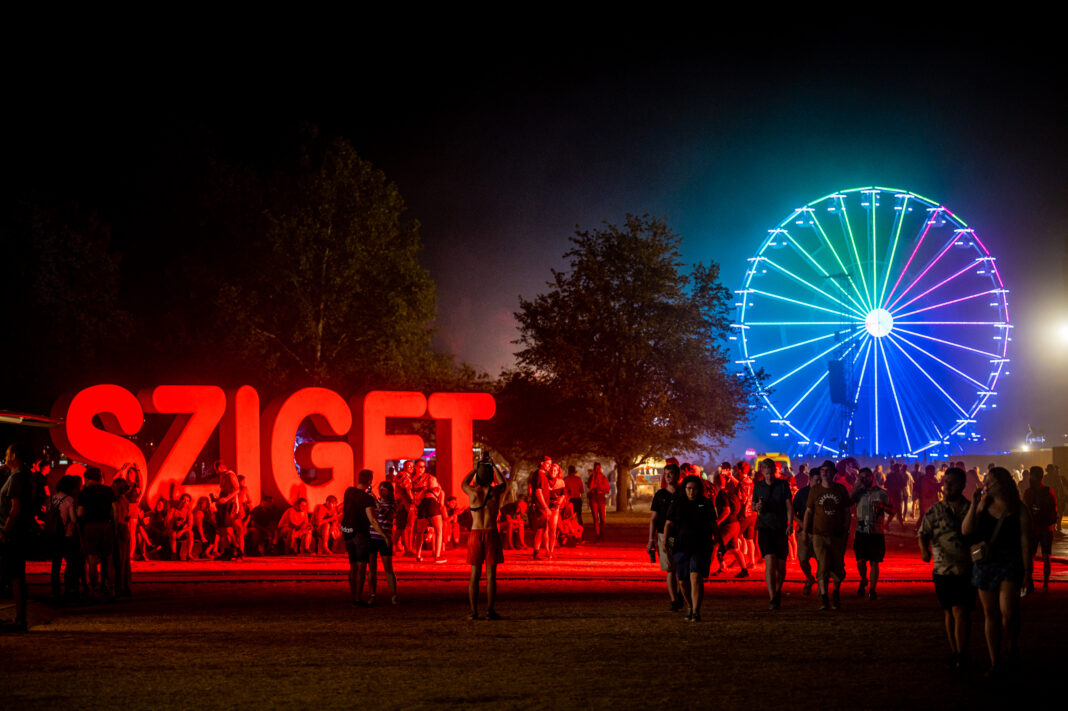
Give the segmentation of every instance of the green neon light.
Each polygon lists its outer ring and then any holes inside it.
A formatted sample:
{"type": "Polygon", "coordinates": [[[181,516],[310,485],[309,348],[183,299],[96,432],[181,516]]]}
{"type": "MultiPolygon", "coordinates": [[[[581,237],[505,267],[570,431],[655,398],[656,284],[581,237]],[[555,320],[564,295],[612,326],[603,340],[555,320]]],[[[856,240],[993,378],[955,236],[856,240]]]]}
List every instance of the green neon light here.
{"type": "Polygon", "coordinates": [[[843,324],[849,323],[848,319],[854,321],[864,320],[862,317],[844,314],[837,310],[819,306],[771,293],[751,288],[751,292],[772,298],[800,305],[838,315],[843,316],[843,324]]]}
{"type": "Polygon", "coordinates": [[[854,312],[859,316],[864,316],[863,312],[847,304],[832,296],[800,277],[774,262],[770,259],[765,257],[764,260],[769,264],[783,273],[792,278],[805,285],[829,299],[854,312]]]}
{"type": "MultiPolygon", "coordinates": [[[[838,254],[831,243],[826,233],[823,229],[814,211],[811,214],[815,224],[823,238],[825,242],[831,250],[837,262],[853,288],[861,302],[865,301],[864,297],[845,267],[838,254]]],[[[862,310],[869,310],[869,307],[861,305],[862,310]]]]}
{"type": "Polygon", "coordinates": [[[899,217],[890,257],[887,266],[886,275],[880,296],[876,303],[883,303],[883,299],[886,295],[886,291],[890,274],[892,269],[900,234],[904,221],[910,195],[906,195],[902,204],[899,217]]]}
{"type": "MultiPolygon", "coordinates": [[[[783,231],[794,245],[824,276],[829,278],[829,273],[813,258],[787,230],[783,231]]],[[[835,280],[831,278],[831,281],[843,294],[847,298],[856,306],[859,312],[865,312],[864,307],[858,302],[835,280]]],[[[844,266],[842,269],[845,272],[844,266]]]]}
{"type": "MultiPolygon", "coordinates": [[[[855,257],[857,267],[861,277],[864,295],[861,299],[867,301],[867,286],[865,274],[859,258],[859,254],[849,220],[847,211],[845,198],[841,197],[841,212],[842,218],[845,224],[850,241],[855,257]]],[[[869,309],[872,308],[869,304],[869,309]]]]}

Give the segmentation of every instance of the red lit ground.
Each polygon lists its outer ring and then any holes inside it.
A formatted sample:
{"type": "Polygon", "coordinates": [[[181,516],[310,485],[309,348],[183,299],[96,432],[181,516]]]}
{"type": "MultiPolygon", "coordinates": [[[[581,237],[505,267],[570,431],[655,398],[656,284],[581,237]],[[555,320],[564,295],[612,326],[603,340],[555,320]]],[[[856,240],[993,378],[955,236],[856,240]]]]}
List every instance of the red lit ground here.
{"type": "MultiPolygon", "coordinates": [[[[273,558],[234,563],[135,563],[135,597],[128,601],[56,611],[43,604],[46,590],[40,564],[31,564],[31,632],[21,635],[0,635],[0,700],[3,708],[109,707],[312,708],[631,708],[667,707],[758,708],[975,708],[1005,700],[1042,699],[1041,686],[1059,678],[1061,638],[1068,632],[1068,568],[1059,554],[1051,591],[1022,601],[1024,670],[1000,680],[984,680],[980,669],[954,673],[941,664],[947,650],[926,567],[917,559],[912,538],[893,533],[879,601],[844,596],[842,612],[816,612],[814,599],[802,597],[796,567],[792,563],[782,611],[769,614],[760,580],[713,579],[708,583],[703,622],[693,624],[668,611],[660,575],[640,547],[646,534],[639,520],[620,518],[609,529],[609,543],[560,550],[556,560],[543,562],[510,554],[502,569],[499,608],[506,620],[470,622],[466,618],[466,569],[461,551],[451,552],[447,565],[399,560],[401,606],[391,607],[381,587],[378,606],[366,610],[351,607],[343,579],[347,566],[341,558],[273,558]],[[818,671],[827,681],[812,682],[818,671]]],[[[982,615],[974,615],[973,658],[983,664],[982,615]]],[[[854,593],[856,577],[851,556],[845,592],[854,593]]]]}

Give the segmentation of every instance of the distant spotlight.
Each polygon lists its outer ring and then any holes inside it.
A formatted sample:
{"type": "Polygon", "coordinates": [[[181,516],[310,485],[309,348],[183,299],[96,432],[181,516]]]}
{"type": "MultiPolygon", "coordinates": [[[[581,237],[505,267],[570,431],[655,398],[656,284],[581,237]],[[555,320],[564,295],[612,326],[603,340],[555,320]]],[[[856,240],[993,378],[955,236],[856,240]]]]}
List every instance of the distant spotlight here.
{"type": "Polygon", "coordinates": [[[1023,444],[1022,447],[1022,451],[1024,452],[1028,452],[1029,450],[1029,445],[1025,444],[1023,444]]]}

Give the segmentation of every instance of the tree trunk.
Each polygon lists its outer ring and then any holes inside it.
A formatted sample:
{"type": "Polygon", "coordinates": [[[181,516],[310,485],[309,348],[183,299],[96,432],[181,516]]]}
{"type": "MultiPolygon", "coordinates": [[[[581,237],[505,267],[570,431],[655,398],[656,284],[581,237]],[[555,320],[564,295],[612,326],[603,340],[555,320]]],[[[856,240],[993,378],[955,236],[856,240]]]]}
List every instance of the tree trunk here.
{"type": "Polygon", "coordinates": [[[616,491],[616,512],[625,512],[629,510],[629,498],[631,467],[630,458],[615,459],[617,493],[616,491]]]}

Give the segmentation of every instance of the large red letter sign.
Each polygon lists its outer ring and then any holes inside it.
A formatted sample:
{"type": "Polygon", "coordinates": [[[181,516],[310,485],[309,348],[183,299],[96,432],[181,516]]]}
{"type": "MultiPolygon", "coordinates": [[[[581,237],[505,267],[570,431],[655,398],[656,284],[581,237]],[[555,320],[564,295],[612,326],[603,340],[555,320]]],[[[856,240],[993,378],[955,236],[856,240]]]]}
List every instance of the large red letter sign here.
{"type": "Polygon", "coordinates": [[[350,401],[350,408],[358,420],[350,434],[350,441],[354,452],[356,469],[371,469],[377,478],[384,479],[386,461],[392,459],[408,459],[422,457],[425,442],[419,435],[386,435],[386,419],[390,417],[407,418],[420,418],[426,413],[427,399],[422,393],[411,391],[371,391],[362,399],[354,397],[350,401]]]}
{"type": "Polygon", "coordinates": [[[296,454],[302,467],[314,467],[324,474],[328,472],[332,475],[328,481],[310,487],[300,479],[294,461],[294,444],[299,426],[307,417],[321,434],[335,436],[348,434],[352,424],[352,414],[345,400],[335,391],[317,387],[310,387],[299,390],[285,399],[274,401],[265,413],[263,420],[265,452],[263,458],[270,468],[275,486],[285,500],[291,502],[301,497],[307,497],[310,511],[332,493],[341,501],[346,488],[354,484],[352,450],[348,443],[340,441],[320,442],[301,445],[296,454]]]}
{"type": "Polygon", "coordinates": [[[245,476],[250,500],[253,506],[259,505],[261,498],[260,401],[258,393],[253,387],[246,385],[227,393],[227,409],[220,424],[220,456],[232,470],[240,476],[245,476]]]}
{"type": "Polygon", "coordinates": [[[483,393],[433,393],[428,400],[428,415],[436,420],[437,458],[437,477],[448,495],[459,496],[462,480],[472,468],[473,429],[472,421],[491,419],[495,413],[495,401],[491,394],[483,393]]]}
{"type": "Polygon", "coordinates": [[[90,387],[67,399],[58,400],[53,409],[53,417],[64,419],[64,425],[51,430],[52,442],[61,451],[75,458],[99,467],[110,476],[127,463],[135,463],[144,478],[146,471],[145,458],[138,446],[119,434],[132,435],[140,431],[143,424],[142,408],[136,397],[126,389],[116,385],[105,384],[90,387]],[[95,427],[92,421],[94,416],[99,416],[106,429],[102,430],[95,427]]]}
{"type": "Polygon", "coordinates": [[[139,392],[139,400],[146,413],[177,415],[149,462],[149,477],[146,489],[146,500],[152,505],[160,495],[172,501],[187,492],[195,500],[200,496],[206,496],[217,491],[216,485],[182,485],[200,454],[221,420],[226,408],[225,392],[217,386],[162,385],[139,392]]]}

